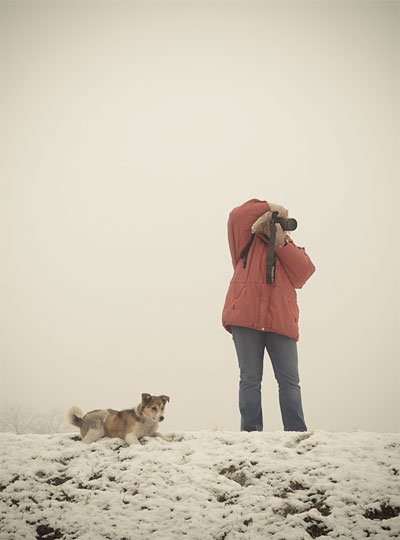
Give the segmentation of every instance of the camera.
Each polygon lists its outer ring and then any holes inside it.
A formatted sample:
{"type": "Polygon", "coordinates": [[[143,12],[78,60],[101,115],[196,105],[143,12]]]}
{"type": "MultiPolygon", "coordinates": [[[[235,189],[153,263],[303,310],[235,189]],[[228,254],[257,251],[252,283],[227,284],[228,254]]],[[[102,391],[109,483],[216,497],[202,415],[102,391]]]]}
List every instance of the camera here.
{"type": "Polygon", "coordinates": [[[289,218],[277,217],[278,216],[278,212],[273,212],[271,220],[271,224],[274,223],[279,223],[284,231],[292,231],[296,229],[297,227],[297,220],[293,218],[289,218]]]}

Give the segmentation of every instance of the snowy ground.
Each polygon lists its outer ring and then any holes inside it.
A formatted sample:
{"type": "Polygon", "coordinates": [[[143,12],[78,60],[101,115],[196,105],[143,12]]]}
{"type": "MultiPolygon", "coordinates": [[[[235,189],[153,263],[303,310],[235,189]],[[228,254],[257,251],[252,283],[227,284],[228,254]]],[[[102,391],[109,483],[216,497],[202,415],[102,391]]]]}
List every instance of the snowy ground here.
{"type": "Polygon", "coordinates": [[[305,433],[283,432],[243,433],[219,431],[169,433],[173,440],[145,439],[140,447],[128,447],[119,439],[103,439],[89,446],[83,445],[75,433],[51,435],[26,435],[0,434],[0,494],[1,498],[0,539],[130,540],[149,539],[227,540],[252,539],[296,540],[322,537],[359,540],[363,538],[400,538],[400,435],[359,432],[345,433],[318,431],[305,433]]]}

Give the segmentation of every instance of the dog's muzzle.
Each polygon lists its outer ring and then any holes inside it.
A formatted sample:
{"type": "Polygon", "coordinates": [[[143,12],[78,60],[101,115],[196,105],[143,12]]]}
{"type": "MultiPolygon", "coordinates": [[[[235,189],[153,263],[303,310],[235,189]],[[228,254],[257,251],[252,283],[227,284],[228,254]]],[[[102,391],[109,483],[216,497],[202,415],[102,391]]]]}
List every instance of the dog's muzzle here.
{"type": "Polygon", "coordinates": [[[160,422],[164,420],[164,416],[160,416],[159,420],[160,422]]]}

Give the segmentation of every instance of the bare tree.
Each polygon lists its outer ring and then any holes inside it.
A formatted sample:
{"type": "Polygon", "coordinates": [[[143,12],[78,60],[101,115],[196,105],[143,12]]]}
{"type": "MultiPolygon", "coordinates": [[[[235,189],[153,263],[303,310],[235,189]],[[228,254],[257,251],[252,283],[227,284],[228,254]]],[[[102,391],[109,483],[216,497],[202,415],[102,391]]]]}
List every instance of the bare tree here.
{"type": "Polygon", "coordinates": [[[68,425],[65,418],[64,412],[58,409],[52,409],[46,413],[40,414],[32,410],[30,407],[20,404],[11,405],[8,401],[0,411],[0,432],[12,432],[17,434],[36,433],[40,434],[51,433],[57,433],[69,431],[68,425]]]}
{"type": "Polygon", "coordinates": [[[37,421],[35,425],[35,433],[58,433],[67,431],[71,431],[70,430],[66,421],[65,414],[62,410],[53,408],[48,412],[38,416],[37,421]]]}
{"type": "Polygon", "coordinates": [[[32,411],[30,407],[19,404],[13,405],[7,402],[6,402],[0,412],[0,432],[12,432],[17,434],[30,433],[34,432],[34,426],[37,416],[32,411]]]}

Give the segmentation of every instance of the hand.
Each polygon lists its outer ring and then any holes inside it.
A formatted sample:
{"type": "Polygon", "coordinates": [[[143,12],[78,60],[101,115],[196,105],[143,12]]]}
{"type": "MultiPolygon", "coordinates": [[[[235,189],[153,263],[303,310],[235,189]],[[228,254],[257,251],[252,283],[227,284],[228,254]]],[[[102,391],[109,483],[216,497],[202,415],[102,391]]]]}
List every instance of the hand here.
{"type": "MultiPolygon", "coordinates": [[[[273,212],[269,211],[264,214],[253,224],[252,228],[252,232],[266,235],[269,239],[270,229],[270,222],[273,212]]],[[[287,232],[282,229],[281,225],[278,222],[276,225],[276,229],[275,244],[284,244],[287,232]]]]}
{"type": "Polygon", "coordinates": [[[288,216],[288,210],[282,206],[274,203],[270,203],[268,202],[270,209],[271,212],[278,212],[278,216],[281,217],[287,218],[288,216]]]}

